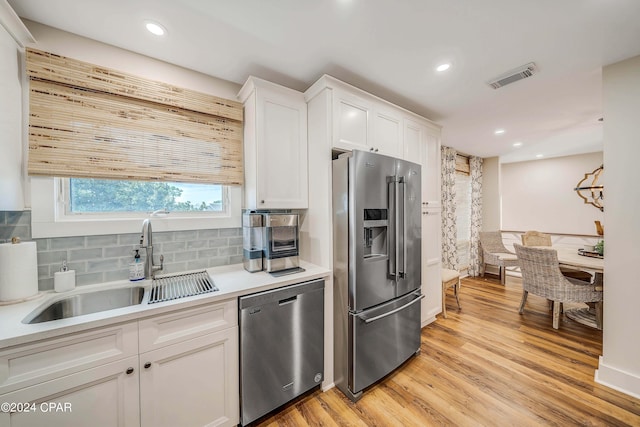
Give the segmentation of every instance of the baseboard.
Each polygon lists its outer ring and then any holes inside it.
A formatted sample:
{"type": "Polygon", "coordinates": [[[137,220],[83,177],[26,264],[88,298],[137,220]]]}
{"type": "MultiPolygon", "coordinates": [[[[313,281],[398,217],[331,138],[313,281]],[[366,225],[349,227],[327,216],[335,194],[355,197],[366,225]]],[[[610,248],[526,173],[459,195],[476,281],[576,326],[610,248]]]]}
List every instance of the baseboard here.
{"type": "Polygon", "coordinates": [[[603,361],[603,357],[601,355],[599,361],[599,366],[595,373],[595,382],[624,393],[636,398],[640,398],[640,377],[631,373],[623,371],[608,365],[603,361]]]}
{"type": "Polygon", "coordinates": [[[441,308],[434,308],[429,311],[424,318],[421,323],[421,328],[423,328],[436,320],[436,315],[440,313],[441,313],[441,308]]]}
{"type": "Polygon", "coordinates": [[[325,392],[335,387],[335,383],[333,382],[330,383],[325,385],[324,382],[323,383],[321,386],[321,390],[324,392],[325,392]]]}

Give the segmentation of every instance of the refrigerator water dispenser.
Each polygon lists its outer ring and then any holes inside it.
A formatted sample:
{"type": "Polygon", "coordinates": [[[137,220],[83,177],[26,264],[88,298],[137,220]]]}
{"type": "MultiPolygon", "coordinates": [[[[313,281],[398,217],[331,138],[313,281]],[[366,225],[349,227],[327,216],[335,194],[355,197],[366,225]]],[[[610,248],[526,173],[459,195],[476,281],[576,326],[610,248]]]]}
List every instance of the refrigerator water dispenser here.
{"type": "Polygon", "coordinates": [[[387,209],[364,209],[363,234],[363,257],[366,259],[377,257],[388,257],[387,232],[388,226],[387,213],[387,209]]]}

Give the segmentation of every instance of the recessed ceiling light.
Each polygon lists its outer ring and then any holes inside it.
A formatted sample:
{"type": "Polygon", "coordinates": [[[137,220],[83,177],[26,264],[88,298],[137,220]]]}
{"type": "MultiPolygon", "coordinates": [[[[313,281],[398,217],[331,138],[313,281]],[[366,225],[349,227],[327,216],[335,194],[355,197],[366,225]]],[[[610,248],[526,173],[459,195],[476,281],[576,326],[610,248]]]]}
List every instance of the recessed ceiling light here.
{"type": "Polygon", "coordinates": [[[449,63],[444,63],[442,64],[441,64],[436,67],[436,71],[441,72],[448,70],[451,66],[451,64],[449,63]]]}
{"type": "Polygon", "coordinates": [[[541,158],[545,156],[542,154],[536,154],[536,158],[541,158]]]}
{"type": "Polygon", "coordinates": [[[523,145],[523,143],[521,142],[515,142],[514,144],[513,142],[513,147],[519,147],[523,145]]]}
{"type": "Polygon", "coordinates": [[[503,129],[497,129],[493,132],[497,135],[504,134],[505,132],[505,130],[503,129]]]}
{"type": "Polygon", "coordinates": [[[145,24],[146,29],[150,32],[155,35],[160,36],[164,35],[166,32],[165,28],[159,24],[151,21],[147,21],[145,24]]]}

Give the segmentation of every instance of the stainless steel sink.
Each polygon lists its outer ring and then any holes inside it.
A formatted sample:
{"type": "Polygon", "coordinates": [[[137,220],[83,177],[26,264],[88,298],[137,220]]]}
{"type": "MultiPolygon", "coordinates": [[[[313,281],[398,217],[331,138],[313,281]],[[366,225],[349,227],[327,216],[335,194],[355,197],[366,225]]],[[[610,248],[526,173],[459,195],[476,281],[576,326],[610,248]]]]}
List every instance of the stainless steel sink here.
{"type": "Polygon", "coordinates": [[[22,323],[32,324],[62,319],[120,308],[140,304],[144,296],[144,287],[132,287],[128,288],[109,289],[105,290],[74,295],[53,301],[44,307],[40,307],[35,310],[24,319],[22,323]]]}

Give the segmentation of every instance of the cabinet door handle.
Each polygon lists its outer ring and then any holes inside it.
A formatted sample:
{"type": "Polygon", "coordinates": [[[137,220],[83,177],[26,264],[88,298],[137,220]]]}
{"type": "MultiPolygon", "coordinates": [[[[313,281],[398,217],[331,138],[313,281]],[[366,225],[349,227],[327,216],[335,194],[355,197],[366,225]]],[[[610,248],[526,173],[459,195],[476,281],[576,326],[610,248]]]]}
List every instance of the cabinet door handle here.
{"type": "Polygon", "coordinates": [[[374,148],[372,147],[371,146],[370,151],[374,151],[374,148]]]}
{"type": "Polygon", "coordinates": [[[379,150],[377,148],[373,151],[378,152],[379,150]]]}
{"type": "Polygon", "coordinates": [[[147,369],[149,369],[151,367],[151,363],[149,362],[148,362],[144,364],[144,368],[147,369]]]}
{"type": "Polygon", "coordinates": [[[127,376],[128,375],[130,375],[134,372],[134,368],[133,367],[129,367],[126,371],[127,376]]]}
{"type": "Polygon", "coordinates": [[[263,204],[266,202],[263,200],[261,200],[260,203],[263,204]]]}

